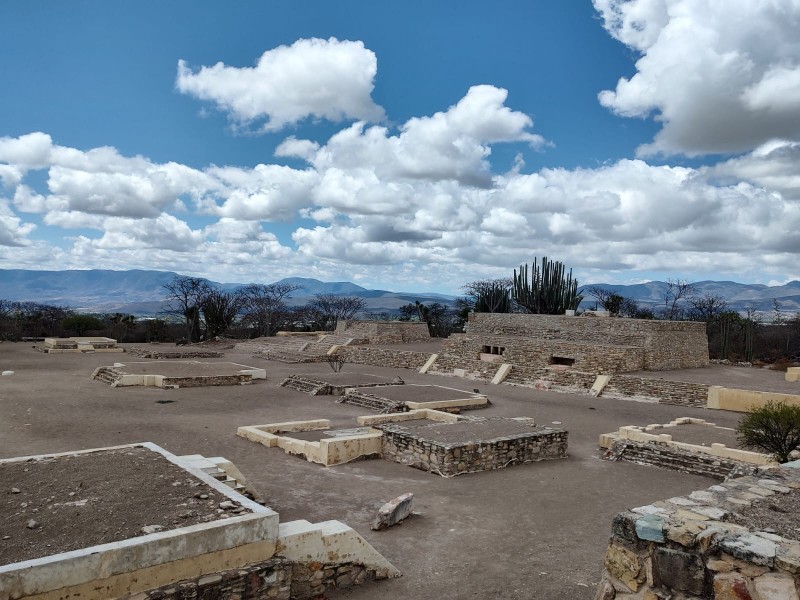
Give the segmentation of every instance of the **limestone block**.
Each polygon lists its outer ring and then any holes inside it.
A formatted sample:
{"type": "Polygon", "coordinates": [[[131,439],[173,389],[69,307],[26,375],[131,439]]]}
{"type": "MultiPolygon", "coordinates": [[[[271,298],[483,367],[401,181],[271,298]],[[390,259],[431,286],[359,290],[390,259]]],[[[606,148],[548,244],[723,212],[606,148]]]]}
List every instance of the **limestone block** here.
{"type": "Polygon", "coordinates": [[[799,600],[793,577],[776,573],[768,573],[755,579],[754,584],[755,589],[761,598],[768,598],[771,600],[799,600]]]}
{"type": "Polygon", "coordinates": [[[696,555],[668,548],[660,547],[655,549],[654,556],[656,571],[658,580],[665,586],[679,591],[702,596],[705,590],[705,570],[702,560],[696,555]]]}
{"type": "Polygon", "coordinates": [[[623,547],[611,544],[606,551],[605,560],[605,566],[609,574],[620,581],[633,591],[636,592],[645,580],[645,575],[641,559],[638,554],[623,547]]]}
{"type": "Polygon", "coordinates": [[[405,493],[381,506],[371,526],[372,530],[381,530],[386,529],[404,520],[412,514],[414,494],[410,493],[405,493]]]}
{"type": "Polygon", "coordinates": [[[720,548],[724,551],[739,559],[759,565],[772,567],[777,550],[777,546],[774,542],[752,534],[746,533],[745,534],[725,536],[720,543],[720,548]]]}
{"type": "Polygon", "coordinates": [[[786,540],[779,545],[775,558],[775,567],[796,575],[800,573],[800,543],[786,540]]]}
{"type": "Polygon", "coordinates": [[[735,572],[717,574],[714,577],[713,584],[714,596],[715,600],[754,600],[751,592],[752,590],[749,579],[735,572]]]}

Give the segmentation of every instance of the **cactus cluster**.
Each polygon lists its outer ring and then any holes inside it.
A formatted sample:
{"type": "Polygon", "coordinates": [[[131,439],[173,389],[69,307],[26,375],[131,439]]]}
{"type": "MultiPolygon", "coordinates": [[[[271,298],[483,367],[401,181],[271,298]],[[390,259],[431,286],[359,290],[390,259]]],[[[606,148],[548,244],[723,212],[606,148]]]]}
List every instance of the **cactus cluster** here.
{"type": "Polygon", "coordinates": [[[540,267],[536,263],[536,257],[531,265],[529,278],[528,264],[521,265],[518,271],[514,270],[512,293],[512,297],[516,304],[533,314],[563,314],[567,310],[576,310],[583,297],[577,293],[578,283],[572,276],[572,269],[567,274],[564,264],[559,261],[552,261],[543,256],[540,267]]]}

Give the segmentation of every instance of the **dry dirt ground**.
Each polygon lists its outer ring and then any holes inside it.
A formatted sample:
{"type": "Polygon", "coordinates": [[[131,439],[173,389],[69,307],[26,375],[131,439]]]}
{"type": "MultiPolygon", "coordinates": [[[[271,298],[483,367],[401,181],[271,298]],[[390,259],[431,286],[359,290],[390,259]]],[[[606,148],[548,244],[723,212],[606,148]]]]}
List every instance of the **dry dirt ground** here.
{"type": "Polygon", "coordinates": [[[151,388],[113,388],[89,378],[95,367],[126,361],[125,354],[40,354],[24,344],[0,343],[0,370],[14,370],[14,376],[0,377],[0,458],[67,451],[150,440],[176,454],[221,455],[234,462],[283,521],[338,519],[353,527],[404,573],[404,577],[330,595],[355,599],[386,597],[397,599],[591,599],[602,569],[602,558],[609,536],[612,517],[619,511],[710,486],[714,480],[625,463],[611,463],[599,460],[598,435],[628,424],[664,423],[681,416],[699,417],[732,428],[740,417],[733,413],[558,393],[417,373],[413,371],[347,364],[344,371],[391,377],[399,375],[408,383],[437,384],[486,393],[494,405],[476,413],[483,416],[534,417],[540,425],[556,424],[569,431],[569,458],[446,479],[388,461],[373,460],[326,468],[234,436],[237,426],[312,418],[330,418],[333,427],[355,427],[355,416],[369,413],[360,408],[337,403],[332,396],[313,397],[276,386],[290,373],[326,373],[327,365],[289,365],[252,358],[250,353],[227,350],[219,361],[267,367],[267,380],[244,386],[166,390],[151,388]],[[414,492],[417,515],[388,530],[373,533],[369,526],[380,504],[406,492],[414,492]]]}

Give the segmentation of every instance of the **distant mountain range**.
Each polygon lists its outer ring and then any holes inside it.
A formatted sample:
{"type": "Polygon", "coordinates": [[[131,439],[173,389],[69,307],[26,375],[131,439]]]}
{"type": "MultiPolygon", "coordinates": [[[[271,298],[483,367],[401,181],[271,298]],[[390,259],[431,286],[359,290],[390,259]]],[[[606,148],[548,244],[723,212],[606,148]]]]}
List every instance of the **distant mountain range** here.
{"type": "MultiPolygon", "coordinates": [[[[32,270],[0,270],[0,299],[15,301],[31,301],[66,306],[77,310],[89,312],[122,312],[144,316],[157,314],[161,310],[165,294],[164,285],[168,284],[177,274],[173,272],[144,270],[113,271],[109,270],[38,271],[32,270]]],[[[417,301],[452,304],[454,297],[435,293],[402,293],[383,290],[370,290],[349,282],[324,282],[316,279],[295,277],[279,280],[286,283],[302,286],[292,296],[290,303],[294,305],[303,305],[316,294],[331,294],[364,297],[369,312],[396,311],[400,306],[417,301]]],[[[230,292],[241,287],[243,283],[208,282],[230,292]]]]}
{"type": "MultiPolygon", "coordinates": [[[[114,271],[100,270],[45,271],[0,269],[0,299],[16,301],[32,301],[67,306],[77,310],[95,312],[122,312],[140,315],[154,315],[160,311],[165,293],[163,286],[176,277],[174,272],[143,270],[114,271]]],[[[370,312],[396,311],[402,305],[415,302],[439,302],[451,305],[456,297],[428,292],[410,293],[368,289],[350,282],[324,282],[316,279],[293,277],[280,281],[301,286],[290,301],[296,305],[304,304],[316,293],[356,296],[364,298],[370,312]]],[[[732,310],[745,311],[749,306],[766,313],[772,312],[773,299],[777,299],[783,312],[790,313],[800,311],[800,281],[792,281],[779,287],[760,284],[745,284],[728,281],[702,281],[694,283],[695,295],[713,294],[725,298],[732,310]]],[[[667,283],[656,281],[634,285],[594,284],[635,300],[639,305],[654,307],[663,306],[667,283]]],[[[245,284],[210,282],[226,290],[234,290],[245,284]]],[[[596,301],[582,287],[585,299],[582,308],[592,307],[596,301]]]]}
{"type": "MultiPolygon", "coordinates": [[[[790,313],[800,311],[800,281],[792,281],[780,286],[769,286],[762,284],[746,284],[729,281],[701,281],[692,283],[695,296],[715,295],[724,298],[731,310],[743,312],[752,307],[758,312],[769,313],[773,312],[773,299],[777,299],[783,312],[790,313]]],[[[668,283],[655,281],[641,284],[627,285],[603,284],[592,284],[596,287],[607,289],[634,300],[641,306],[656,308],[664,305],[668,283]]],[[[586,289],[591,286],[581,286],[580,291],[585,295],[581,307],[588,308],[596,302],[586,289]]]]}

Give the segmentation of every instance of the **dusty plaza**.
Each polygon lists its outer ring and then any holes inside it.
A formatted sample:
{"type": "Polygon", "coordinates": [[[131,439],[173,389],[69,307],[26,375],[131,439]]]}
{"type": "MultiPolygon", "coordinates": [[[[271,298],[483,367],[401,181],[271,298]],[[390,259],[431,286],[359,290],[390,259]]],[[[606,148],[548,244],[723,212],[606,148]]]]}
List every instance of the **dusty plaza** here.
{"type": "MultiPolygon", "coordinates": [[[[126,354],[36,352],[26,343],[0,343],[0,367],[14,372],[0,381],[0,459],[151,442],[174,455],[221,456],[234,464],[260,499],[284,521],[304,519],[313,523],[335,520],[350,526],[403,575],[352,587],[329,585],[324,594],[331,598],[495,598],[592,599],[599,591],[614,516],[636,507],[684,496],[720,483],[721,477],[702,476],[623,460],[603,460],[599,437],[627,426],[646,426],[687,417],[712,422],[719,428],[735,428],[741,413],[706,408],[695,403],[669,404],[636,394],[592,395],[587,388],[563,386],[566,367],[556,364],[553,381],[536,380],[528,385],[492,383],[468,373],[379,366],[346,361],[336,377],[325,361],[292,363],[266,359],[254,353],[253,343],[219,343],[220,357],[202,359],[204,375],[218,363],[223,374],[232,364],[266,370],[266,378],[226,385],[165,388],[136,385],[115,387],[89,376],[97,369],[114,363],[119,371],[128,360],[139,372],[189,369],[164,363],[126,354]],[[455,477],[385,460],[355,460],[327,467],[235,435],[245,425],[327,420],[329,429],[352,432],[357,418],[368,419],[369,410],[335,394],[312,395],[280,384],[293,374],[305,380],[404,383],[415,401],[472,396],[489,398],[489,405],[478,410],[461,410],[471,430],[485,422],[501,428],[505,417],[515,424],[505,441],[522,432],[531,418],[543,431],[568,432],[567,456],[552,454],[558,460],[513,461],[455,477]],[[374,531],[369,527],[382,504],[405,493],[414,494],[414,511],[408,519],[386,531],[374,531]]],[[[691,385],[710,384],[783,393],[793,389],[781,373],[732,366],[711,365],[691,370],[637,373],[665,385],[673,378],[691,385]]],[[[433,355],[442,351],[441,341],[416,341],[375,346],[374,353],[433,355]]],[[[44,525],[3,537],[4,551],[33,544],[47,525],[46,510],[34,515],[44,525]]],[[[122,491],[147,507],[148,495],[120,484],[122,491]]],[[[406,427],[400,425],[378,426],[411,431],[425,424],[423,415],[406,427]]],[[[731,443],[732,436],[721,430],[706,441],[731,443]]],[[[388,394],[395,404],[404,386],[396,384],[388,394]]],[[[151,345],[148,350],[175,351],[175,345],[151,345]]],[[[380,387],[361,387],[374,398],[380,396],[380,387]]],[[[1,486],[5,497],[16,482],[3,480],[1,486]]],[[[558,344],[558,354],[565,355],[568,342],[558,344]]],[[[358,348],[345,355],[354,358],[366,349],[358,348]]],[[[492,365],[492,356],[484,356],[481,364],[492,365]]],[[[143,512],[159,512],[157,503],[143,512]]],[[[322,433],[304,436],[318,441],[322,433]]],[[[114,482],[113,468],[106,479],[114,482]]]]}

